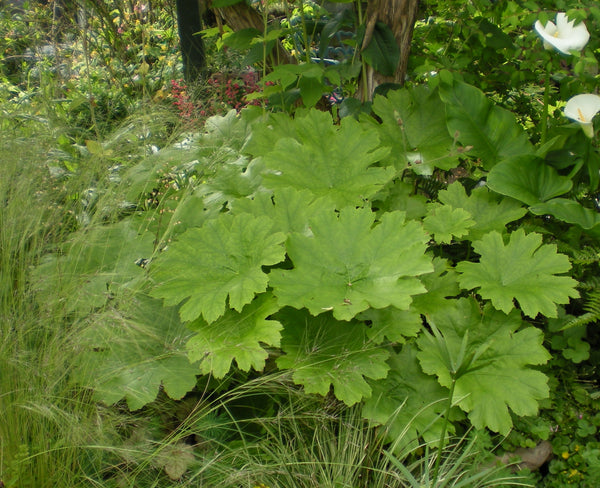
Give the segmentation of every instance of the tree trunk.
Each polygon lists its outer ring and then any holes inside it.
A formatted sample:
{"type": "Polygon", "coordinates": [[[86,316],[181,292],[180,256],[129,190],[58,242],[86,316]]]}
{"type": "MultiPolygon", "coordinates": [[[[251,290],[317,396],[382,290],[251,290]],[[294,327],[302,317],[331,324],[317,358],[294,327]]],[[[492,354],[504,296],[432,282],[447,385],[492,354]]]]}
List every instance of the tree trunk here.
{"type": "Polygon", "coordinates": [[[192,83],[198,80],[203,73],[206,66],[206,59],[203,41],[199,33],[202,29],[201,13],[199,0],[177,0],[176,5],[180,46],[182,57],[185,82],[192,83]]]}
{"type": "Polygon", "coordinates": [[[385,83],[395,83],[403,85],[406,75],[414,26],[416,20],[418,8],[418,0],[369,0],[365,16],[366,29],[362,49],[366,47],[371,40],[377,22],[382,22],[388,25],[394,35],[400,50],[400,58],[394,76],[384,76],[374,71],[371,66],[367,66],[366,75],[359,84],[363,87],[360,92],[364,99],[365,91],[367,100],[372,100],[376,87],[385,83]],[[366,90],[363,89],[366,82],[366,90]]]}

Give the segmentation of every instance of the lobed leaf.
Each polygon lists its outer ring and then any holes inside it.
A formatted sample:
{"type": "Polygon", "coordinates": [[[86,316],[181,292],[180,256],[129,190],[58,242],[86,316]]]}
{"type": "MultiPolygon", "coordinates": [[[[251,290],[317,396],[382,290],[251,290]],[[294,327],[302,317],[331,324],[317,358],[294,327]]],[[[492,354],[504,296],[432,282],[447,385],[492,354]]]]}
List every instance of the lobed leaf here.
{"type": "Polygon", "coordinates": [[[460,293],[460,289],[457,279],[458,275],[450,265],[448,261],[441,258],[433,258],[434,271],[420,276],[420,280],[426,288],[426,292],[413,297],[413,301],[410,310],[423,314],[428,314],[443,310],[448,306],[448,297],[455,297],[460,293]]]}
{"type": "Polygon", "coordinates": [[[260,295],[247,305],[239,312],[229,309],[226,313],[214,322],[209,324],[204,320],[200,318],[187,325],[194,333],[187,343],[188,356],[191,361],[200,361],[200,373],[205,374],[211,374],[216,378],[223,378],[229,371],[233,360],[242,371],[248,371],[252,368],[260,372],[264,367],[268,354],[265,345],[272,346],[279,346],[281,326],[279,322],[268,318],[280,308],[272,294],[266,293],[260,295]]]}
{"type": "Polygon", "coordinates": [[[460,182],[454,182],[445,189],[439,192],[438,197],[441,202],[454,208],[462,208],[468,212],[475,223],[469,230],[465,238],[472,241],[480,238],[491,231],[504,232],[507,223],[520,219],[528,212],[522,205],[513,200],[501,197],[490,191],[486,187],[476,188],[468,195],[460,182]]]}
{"type": "Polygon", "coordinates": [[[337,319],[348,320],[367,308],[384,308],[391,305],[401,310],[407,309],[411,302],[411,296],[426,291],[416,276],[432,270],[430,258],[425,253],[427,238],[418,222],[405,222],[403,212],[392,212],[384,215],[379,225],[373,227],[375,216],[369,209],[344,208],[339,214],[325,210],[315,215],[310,221],[312,236],[293,234],[289,237],[287,245],[288,254],[295,267],[291,270],[274,269],[270,275],[270,283],[282,306],[306,307],[314,316],[330,310],[337,319]]]}
{"type": "Polygon", "coordinates": [[[202,316],[209,323],[223,315],[229,298],[229,307],[239,311],[254,298],[256,294],[266,291],[268,281],[267,274],[262,270],[262,266],[277,264],[285,258],[284,233],[272,233],[273,222],[267,217],[255,217],[244,215],[220,214],[218,218],[207,221],[202,227],[189,229],[157,259],[151,270],[151,276],[157,284],[151,294],[164,299],[166,305],[174,305],[185,301],[180,310],[181,320],[190,321],[202,316]]]}
{"type": "Polygon", "coordinates": [[[334,210],[334,204],[327,197],[315,198],[314,194],[307,190],[298,190],[288,187],[276,191],[272,193],[264,191],[256,194],[251,198],[235,199],[230,206],[234,214],[245,212],[257,217],[267,216],[272,220],[274,231],[281,232],[288,234],[292,233],[309,234],[309,218],[313,215],[324,209],[334,210]]]}
{"type": "Polygon", "coordinates": [[[460,238],[468,233],[469,229],[475,225],[475,221],[471,217],[470,213],[462,208],[454,208],[448,205],[430,204],[428,215],[424,218],[424,226],[425,230],[433,235],[436,242],[444,244],[450,244],[453,236],[460,238]]]}
{"type": "Polygon", "coordinates": [[[263,174],[264,187],[274,190],[290,187],[300,190],[308,189],[317,197],[327,196],[333,200],[338,208],[350,205],[361,205],[395,176],[396,170],[373,166],[388,154],[389,149],[381,145],[376,129],[366,129],[351,117],[343,119],[340,127],[334,126],[329,115],[324,116],[317,111],[309,111],[289,134],[282,134],[276,129],[267,143],[268,149],[261,159],[267,170],[263,174]]]}
{"type": "Polygon", "coordinates": [[[391,147],[391,154],[385,161],[403,171],[408,165],[418,174],[432,174],[435,167],[447,170],[458,165],[458,154],[454,148],[454,142],[448,131],[444,112],[439,109],[441,102],[437,90],[432,90],[426,86],[418,86],[389,92],[386,97],[376,96],[373,103],[373,111],[382,121],[377,127],[383,144],[391,147]]]}
{"type": "Polygon", "coordinates": [[[137,410],[156,399],[160,386],[173,399],[180,399],[195,387],[199,367],[188,360],[184,345],[191,333],[180,323],[176,308],[163,308],[160,302],[144,295],[138,294],[123,302],[119,308],[107,308],[104,312],[91,315],[87,318],[88,326],[79,338],[80,342],[89,348],[89,352],[83,360],[78,363],[75,375],[77,382],[94,390],[94,397],[107,404],[113,404],[125,397],[129,410],[137,410]]]}
{"type": "Polygon", "coordinates": [[[544,374],[528,367],[545,363],[551,357],[542,345],[544,337],[542,331],[533,327],[522,328],[523,324],[519,312],[514,310],[508,315],[492,308],[489,304],[482,311],[474,298],[461,298],[448,305],[446,309],[433,314],[427,319],[439,332],[444,340],[438,341],[429,333],[424,334],[416,341],[420,350],[417,355],[424,372],[437,375],[441,385],[450,388],[454,376],[455,382],[454,401],[465,411],[476,428],[489,428],[504,435],[508,434],[512,426],[509,410],[520,416],[537,414],[538,402],[548,396],[547,378],[544,374]]]}
{"type": "Polygon", "coordinates": [[[284,326],[281,344],[284,355],[277,359],[278,368],[293,370],[293,381],[304,386],[306,393],[327,394],[332,386],[336,397],[350,406],[371,395],[371,388],[364,378],[378,379],[386,377],[389,367],[386,363],[389,353],[368,340],[364,324],[358,321],[342,322],[334,319],[330,313],[314,317],[305,311],[286,308],[275,316],[284,326]]]}
{"type": "Polygon", "coordinates": [[[548,317],[557,317],[557,304],[567,304],[570,298],[575,298],[579,296],[575,288],[578,282],[567,276],[556,276],[556,274],[567,272],[571,267],[568,256],[556,253],[556,246],[542,244],[542,235],[534,233],[526,235],[523,229],[519,229],[510,235],[509,243],[505,245],[499,232],[489,232],[480,240],[473,243],[474,250],[481,255],[479,263],[461,262],[455,268],[460,274],[458,280],[461,286],[466,289],[479,288],[479,292],[482,297],[490,300],[496,308],[508,314],[515,307],[514,300],[517,300],[521,309],[525,315],[534,318],[540,313],[548,317]]]}
{"type": "MultiPolygon", "coordinates": [[[[392,443],[392,448],[396,453],[404,454],[419,447],[420,437],[428,444],[439,440],[442,433],[444,420],[442,415],[446,408],[449,391],[438,383],[434,377],[423,373],[416,358],[417,351],[414,344],[409,343],[403,346],[400,352],[392,354],[388,360],[390,370],[386,378],[375,381],[369,381],[372,391],[371,396],[363,402],[362,416],[377,424],[386,426],[386,436],[392,443]]],[[[448,432],[454,432],[453,423],[448,421],[448,432]]]]}

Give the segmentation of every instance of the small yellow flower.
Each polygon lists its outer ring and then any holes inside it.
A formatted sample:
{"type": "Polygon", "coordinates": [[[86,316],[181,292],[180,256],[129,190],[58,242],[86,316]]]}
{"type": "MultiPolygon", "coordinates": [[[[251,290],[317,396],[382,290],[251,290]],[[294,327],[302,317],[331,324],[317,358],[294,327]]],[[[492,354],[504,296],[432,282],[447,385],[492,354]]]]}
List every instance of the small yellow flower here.
{"type": "Polygon", "coordinates": [[[569,452],[565,451],[563,453],[562,451],[561,457],[566,460],[567,459],[568,459],[570,455],[569,456],[569,452]]]}

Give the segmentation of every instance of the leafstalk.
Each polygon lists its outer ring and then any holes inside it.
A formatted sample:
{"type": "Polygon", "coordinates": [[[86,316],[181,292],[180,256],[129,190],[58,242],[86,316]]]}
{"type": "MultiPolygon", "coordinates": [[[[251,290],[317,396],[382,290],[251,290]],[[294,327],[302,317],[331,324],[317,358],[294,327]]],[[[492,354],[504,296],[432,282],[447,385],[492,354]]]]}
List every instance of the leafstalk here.
{"type": "Polygon", "coordinates": [[[310,45],[308,37],[308,29],[306,23],[304,12],[304,4],[303,0],[299,0],[299,6],[303,31],[305,56],[305,60],[308,65],[311,61],[310,54],[310,45]]]}
{"type": "MultiPolygon", "coordinates": [[[[368,96],[367,71],[366,65],[361,55],[362,77],[362,91],[363,89],[362,97],[362,101],[366,103],[368,96]]],[[[357,10],[358,22],[359,26],[362,25],[363,21],[362,5],[361,0],[357,0],[356,4],[357,6],[357,10]]]]}
{"type": "Polygon", "coordinates": [[[545,85],[543,102],[542,125],[542,129],[540,143],[542,146],[546,141],[547,135],[548,117],[549,107],[550,85],[550,72],[551,64],[549,61],[546,65],[545,85]]]}
{"type": "Polygon", "coordinates": [[[440,438],[438,446],[438,450],[437,457],[435,463],[433,475],[433,479],[432,486],[436,486],[438,478],[441,461],[442,453],[445,446],[445,440],[448,422],[449,417],[452,406],[452,399],[453,399],[456,382],[456,372],[454,372],[452,376],[452,384],[451,384],[444,416],[440,438]]]}

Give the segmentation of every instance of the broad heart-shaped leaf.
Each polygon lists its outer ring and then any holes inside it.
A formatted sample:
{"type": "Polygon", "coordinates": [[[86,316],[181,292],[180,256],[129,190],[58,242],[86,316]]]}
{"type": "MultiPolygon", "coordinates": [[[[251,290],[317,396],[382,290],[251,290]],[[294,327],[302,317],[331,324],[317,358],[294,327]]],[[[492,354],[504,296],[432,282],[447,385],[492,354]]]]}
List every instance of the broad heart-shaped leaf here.
{"type": "Polygon", "coordinates": [[[400,51],[394,35],[389,26],[382,22],[377,22],[374,28],[371,40],[367,46],[362,50],[361,54],[364,61],[384,76],[394,76],[400,60],[400,51]]]}
{"type": "Polygon", "coordinates": [[[527,209],[517,202],[508,198],[504,198],[490,191],[485,187],[475,188],[468,197],[462,183],[454,182],[445,190],[439,192],[438,197],[441,202],[454,208],[461,208],[467,211],[475,222],[474,226],[470,227],[465,239],[473,241],[479,239],[490,231],[504,232],[506,224],[519,219],[527,213],[527,209]]]}
{"type": "Polygon", "coordinates": [[[475,221],[471,219],[471,214],[463,208],[453,208],[447,205],[443,205],[435,203],[429,206],[429,211],[424,220],[424,226],[425,230],[433,235],[436,242],[444,244],[450,244],[452,240],[452,236],[461,237],[467,234],[469,228],[475,225],[475,221]]]}
{"type": "Polygon", "coordinates": [[[572,187],[572,182],[568,177],[559,175],[557,171],[542,160],[531,156],[507,159],[499,163],[492,168],[487,178],[487,184],[493,191],[516,199],[530,205],[535,205],[568,192],[572,187]]]}
{"type": "Polygon", "coordinates": [[[372,167],[388,154],[389,148],[381,146],[376,130],[372,128],[365,129],[360,123],[349,117],[342,120],[341,127],[334,126],[330,116],[326,113],[327,123],[324,123],[322,113],[318,111],[309,111],[297,125],[295,134],[268,142],[271,150],[261,158],[267,169],[263,174],[264,186],[274,190],[285,187],[310,190],[317,197],[330,196],[339,208],[349,205],[360,205],[376,193],[383,185],[394,177],[397,172],[392,168],[372,167]]]}
{"type": "Polygon", "coordinates": [[[482,91],[468,84],[455,80],[452,85],[442,84],[440,88],[440,95],[446,106],[447,124],[450,134],[456,134],[457,139],[465,146],[473,146],[469,153],[480,158],[485,169],[489,170],[502,160],[513,157],[533,154],[534,150],[524,130],[519,124],[512,113],[502,108],[496,106],[486,98],[482,91]]]}
{"type": "Polygon", "coordinates": [[[584,229],[590,234],[596,238],[600,238],[600,214],[594,210],[584,207],[577,201],[563,198],[556,198],[545,202],[534,205],[529,208],[530,212],[536,215],[540,215],[549,214],[561,221],[578,225],[584,229]]]}
{"type": "MultiPolygon", "coordinates": [[[[445,410],[450,392],[436,381],[435,377],[424,374],[417,362],[415,345],[410,343],[403,346],[400,353],[392,354],[388,361],[390,370],[386,378],[375,381],[369,381],[372,391],[370,398],[366,399],[362,411],[362,416],[378,425],[387,425],[387,437],[392,443],[392,449],[399,455],[404,455],[418,447],[420,437],[428,444],[440,440],[444,421],[442,415],[445,410]]],[[[447,430],[454,433],[454,425],[449,421],[447,430]]]]}
{"type": "Polygon", "coordinates": [[[281,323],[267,318],[280,308],[271,293],[264,293],[257,297],[239,312],[228,309],[225,314],[210,325],[200,318],[187,325],[195,333],[187,343],[188,355],[191,361],[200,361],[200,372],[204,374],[211,374],[218,379],[224,377],[230,369],[232,361],[235,360],[239,369],[243,371],[248,371],[252,368],[258,371],[263,370],[268,354],[263,345],[278,346],[280,341],[281,323]]]}
{"type": "Polygon", "coordinates": [[[543,333],[535,327],[521,328],[523,324],[519,311],[514,310],[508,315],[493,309],[489,304],[481,311],[478,302],[471,297],[448,302],[447,308],[428,317],[429,323],[439,331],[444,340],[438,341],[429,333],[423,334],[417,341],[420,350],[417,355],[424,372],[437,375],[441,385],[450,388],[454,373],[456,381],[453,400],[467,413],[473,425],[479,429],[487,427],[506,436],[513,424],[508,409],[521,416],[537,414],[538,401],[547,398],[549,391],[545,375],[527,366],[544,364],[551,357],[542,345],[543,333]]]}
{"type": "Polygon", "coordinates": [[[438,92],[424,85],[389,92],[386,97],[376,96],[373,103],[373,110],[382,122],[377,126],[383,144],[391,147],[391,152],[385,162],[393,165],[398,169],[403,171],[409,165],[417,174],[432,174],[435,167],[447,170],[458,165],[458,153],[454,147],[454,142],[448,131],[444,112],[440,110],[441,102],[438,92]]]}
{"type": "Polygon", "coordinates": [[[548,317],[557,317],[557,304],[567,304],[570,297],[575,298],[579,296],[575,288],[578,282],[567,276],[556,276],[556,274],[567,272],[571,267],[568,257],[557,253],[555,245],[542,244],[542,235],[535,233],[526,235],[523,228],[511,233],[509,242],[505,245],[501,235],[495,231],[485,235],[482,239],[473,243],[474,250],[481,256],[479,263],[461,262],[455,268],[461,274],[458,279],[461,286],[466,289],[479,288],[479,293],[483,298],[490,299],[494,307],[508,314],[515,307],[514,300],[517,300],[521,309],[525,315],[534,318],[540,313],[548,317]]]}
{"type": "Polygon", "coordinates": [[[75,381],[87,387],[93,388],[95,397],[106,404],[112,404],[125,397],[130,410],[136,410],[155,400],[160,387],[173,399],[180,399],[195,387],[198,366],[189,362],[184,345],[191,333],[180,323],[176,307],[163,308],[159,300],[139,294],[126,297],[118,308],[108,308],[100,313],[90,315],[86,320],[88,326],[77,339],[79,344],[89,348],[89,352],[76,364],[75,381]]]}
{"type": "Polygon", "coordinates": [[[392,305],[401,310],[409,307],[412,295],[426,291],[416,276],[432,270],[431,260],[425,253],[425,246],[428,239],[418,222],[404,222],[404,212],[392,212],[385,214],[378,225],[373,227],[375,215],[371,210],[346,207],[337,214],[326,209],[309,220],[313,236],[294,234],[289,237],[287,244],[288,255],[295,266],[292,270],[273,269],[270,274],[270,283],[282,306],[305,307],[314,315],[331,310],[337,319],[348,320],[367,308],[382,308],[392,305]]]}
{"type": "Polygon", "coordinates": [[[365,325],[359,321],[342,322],[334,319],[329,313],[314,317],[305,311],[286,308],[275,316],[284,326],[281,344],[284,355],[277,359],[278,368],[293,370],[293,379],[295,383],[303,385],[306,392],[326,395],[332,386],[335,396],[349,406],[354,404],[371,395],[371,389],[364,378],[380,379],[385,377],[389,368],[386,361],[389,355],[386,350],[374,344],[367,339],[365,325]]]}
{"type": "Polygon", "coordinates": [[[202,227],[189,229],[156,260],[151,269],[151,276],[157,284],[151,294],[164,299],[166,305],[174,305],[186,300],[180,310],[181,320],[190,321],[202,316],[209,324],[225,313],[227,297],[231,308],[241,312],[243,306],[251,302],[255,295],[266,290],[268,279],[261,267],[278,263],[284,259],[285,251],[282,244],[285,239],[285,233],[272,233],[272,221],[267,217],[253,217],[246,214],[236,216],[221,213],[218,218],[207,221],[202,227]]]}

